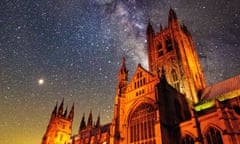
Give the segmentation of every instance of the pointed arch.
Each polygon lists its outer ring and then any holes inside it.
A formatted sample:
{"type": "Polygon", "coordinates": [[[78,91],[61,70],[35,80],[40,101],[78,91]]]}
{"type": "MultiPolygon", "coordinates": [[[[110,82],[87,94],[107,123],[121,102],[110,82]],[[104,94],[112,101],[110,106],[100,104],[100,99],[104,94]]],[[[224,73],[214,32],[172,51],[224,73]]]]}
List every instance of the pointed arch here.
{"type": "Polygon", "coordinates": [[[182,138],[181,143],[182,144],[194,144],[194,138],[188,134],[187,134],[182,138]]]}
{"type": "Polygon", "coordinates": [[[222,134],[220,133],[222,133],[221,130],[216,127],[212,126],[210,126],[206,129],[208,130],[205,132],[206,143],[209,144],[217,144],[215,143],[219,144],[223,144],[222,134]]]}
{"type": "Polygon", "coordinates": [[[128,119],[128,127],[129,125],[128,131],[130,138],[129,143],[146,142],[154,141],[155,137],[155,128],[154,130],[155,122],[155,118],[156,118],[155,114],[155,110],[153,105],[148,103],[141,103],[141,104],[137,106],[129,116],[128,119]]]}
{"type": "Polygon", "coordinates": [[[175,69],[172,69],[171,71],[171,75],[174,88],[178,91],[180,91],[180,85],[179,78],[175,69]]]}

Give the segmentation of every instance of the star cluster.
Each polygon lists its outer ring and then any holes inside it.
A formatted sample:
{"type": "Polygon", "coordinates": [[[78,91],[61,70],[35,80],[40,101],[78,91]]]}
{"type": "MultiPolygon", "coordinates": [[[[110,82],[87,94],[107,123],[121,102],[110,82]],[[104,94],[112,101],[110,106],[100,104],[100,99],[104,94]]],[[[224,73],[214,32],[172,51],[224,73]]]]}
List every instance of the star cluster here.
{"type": "Polygon", "coordinates": [[[0,4],[0,105],[1,112],[0,119],[0,138],[3,143],[9,144],[13,143],[20,144],[40,143],[42,137],[47,126],[50,114],[56,102],[60,102],[64,98],[66,107],[70,108],[73,102],[75,103],[75,114],[72,133],[76,134],[82,114],[88,115],[91,109],[96,117],[100,112],[102,124],[111,122],[117,79],[117,74],[121,64],[122,57],[126,58],[129,71],[131,76],[139,62],[147,69],[146,39],[145,35],[147,24],[150,20],[157,32],[161,24],[166,28],[169,7],[172,7],[176,12],[180,22],[185,24],[191,33],[202,65],[206,80],[209,85],[233,76],[239,74],[240,63],[239,59],[240,51],[240,12],[238,0],[225,1],[203,0],[198,2],[187,0],[77,0],[66,1],[62,0],[53,1],[47,0],[38,1],[2,0],[0,4]]]}

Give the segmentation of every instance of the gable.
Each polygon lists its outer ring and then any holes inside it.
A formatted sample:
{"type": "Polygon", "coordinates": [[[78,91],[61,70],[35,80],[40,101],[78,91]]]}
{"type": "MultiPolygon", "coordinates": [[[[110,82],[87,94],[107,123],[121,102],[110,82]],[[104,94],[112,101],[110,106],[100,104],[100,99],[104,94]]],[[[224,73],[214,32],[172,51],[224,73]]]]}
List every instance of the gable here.
{"type": "MultiPolygon", "coordinates": [[[[154,80],[154,76],[140,65],[139,63],[138,65],[135,72],[132,77],[132,78],[129,83],[127,88],[127,92],[129,92],[139,89],[139,90],[143,87],[150,83],[150,82],[154,80]]],[[[144,89],[143,91],[139,91],[139,94],[144,93],[144,89]]]]}

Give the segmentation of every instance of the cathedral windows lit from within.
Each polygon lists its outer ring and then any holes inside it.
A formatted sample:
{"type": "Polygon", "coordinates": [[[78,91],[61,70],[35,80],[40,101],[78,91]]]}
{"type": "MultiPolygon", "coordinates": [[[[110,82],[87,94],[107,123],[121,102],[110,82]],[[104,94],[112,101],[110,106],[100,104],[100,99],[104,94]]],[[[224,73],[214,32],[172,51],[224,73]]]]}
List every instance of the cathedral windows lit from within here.
{"type": "Polygon", "coordinates": [[[138,142],[145,143],[150,143],[154,144],[155,142],[155,132],[154,127],[155,123],[155,112],[153,107],[149,104],[145,104],[147,103],[140,105],[133,113],[129,120],[129,127],[130,139],[130,143],[134,143],[138,142]]]}
{"type": "Polygon", "coordinates": [[[176,71],[173,69],[171,72],[173,84],[174,88],[176,88],[179,92],[180,90],[180,86],[178,77],[176,71]]]}
{"type": "MultiPolygon", "coordinates": [[[[134,83],[134,89],[140,88],[141,87],[146,84],[146,78],[142,76],[142,72],[139,72],[137,75],[137,79],[134,83]]],[[[145,93],[144,89],[141,89],[136,92],[136,96],[139,96],[144,94],[145,93]]]]}
{"type": "Polygon", "coordinates": [[[129,82],[128,71],[125,65],[125,58],[123,58],[121,67],[118,74],[118,79],[114,107],[114,114],[111,122],[103,125],[100,122],[100,116],[98,117],[97,122],[93,125],[92,112],[90,112],[87,124],[85,120],[84,114],[79,127],[79,132],[73,136],[72,131],[72,126],[74,111],[74,106],[67,117],[67,110],[63,110],[63,101],[60,105],[56,104],[50,118],[49,124],[42,140],[42,144],[103,144],[201,144],[234,144],[240,141],[239,115],[240,113],[239,103],[240,83],[240,75],[216,84],[208,86],[206,85],[196,50],[193,43],[191,35],[185,26],[178,23],[177,17],[173,9],[169,10],[169,23],[168,27],[160,28],[160,32],[155,32],[149,21],[146,34],[149,71],[145,69],[139,64],[129,82]]]}
{"type": "Polygon", "coordinates": [[[60,141],[62,141],[63,137],[62,133],[60,136],[60,141]]]}
{"type": "Polygon", "coordinates": [[[193,137],[192,137],[188,135],[186,136],[182,139],[182,143],[180,144],[194,144],[194,140],[193,137]]]}
{"type": "Polygon", "coordinates": [[[212,128],[209,128],[208,132],[206,134],[207,144],[223,144],[223,142],[220,131],[215,128],[211,127],[212,128]]]}

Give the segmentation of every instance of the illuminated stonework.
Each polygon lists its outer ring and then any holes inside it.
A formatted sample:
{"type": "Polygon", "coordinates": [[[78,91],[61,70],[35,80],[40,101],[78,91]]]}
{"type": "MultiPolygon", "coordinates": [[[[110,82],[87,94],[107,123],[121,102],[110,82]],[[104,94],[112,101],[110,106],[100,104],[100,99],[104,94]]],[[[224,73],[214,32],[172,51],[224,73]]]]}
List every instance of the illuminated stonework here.
{"type": "Polygon", "coordinates": [[[160,32],[155,33],[150,23],[148,24],[147,31],[147,45],[148,51],[149,67],[151,72],[156,75],[161,71],[162,67],[164,67],[166,76],[168,83],[174,87],[180,92],[186,95],[187,99],[190,103],[194,103],[198,102],[198,95],[199,91],[203,89],[206,86],[203,74],[201,69],[196,50],[193,43],[192,37],[190,33],[185,25],[180,25],[177,18],[176,13],[171,9],[169,10],[168,28],[163,29],[161,25],[160,32]]]}
{"type": "Polygon", "coordinates": [[[68,144],[70,140],[72,133],[72,124],[74,113],[74,104],[68,116],[67,113],[67,108],[63,113],[63,107],[64,103],[63,100],[61,104],[60,105],[58,109],[56,105],[53,111],[45,134],[42,140],[42,144],[68,144]]]}
{"type": "MultiPolygon", "coordinates": [[[[85,121],[85,116],[83,116],[80,125],[78,134],[72,136],[71,141],[65,141],[74,144],[204,144],[221,144],[225,143],[230,144],[240,144],[240,75],[216,84],[206,87],[204,78],[190,32],[187,30],[186,26],[179,24],[176,14],[172,9],[169,10],[168,28],[163,29],[161,26],[160,32],[155,33],[149,22],[147,29],[147,45],[149,64],[149,71],[145,69],[139,64],[130,81],[128,78],[128,71],[125,64],[125,59],[123,58],[121,67],[118,74],[118,79],[114,107],[114,115],[111,123],[104,125],[100,125],[100,115],[98,118],[96,124],[93,124],[92,113],[89,114],[87,124],[85,121]]],[[[53,144],[61,143],[58,136],[56,138],[56,131],[62,133],[63,131],[54,120],[62,122],[66,118],[60,119],[54,114],[51,119],[46,133],[42,142],[53,144]]],[[[69,128],[65,135],[67,140],[72,132],[69,128]]],[[[71,126],[71,119],[68,124],[71,126]]]]}

